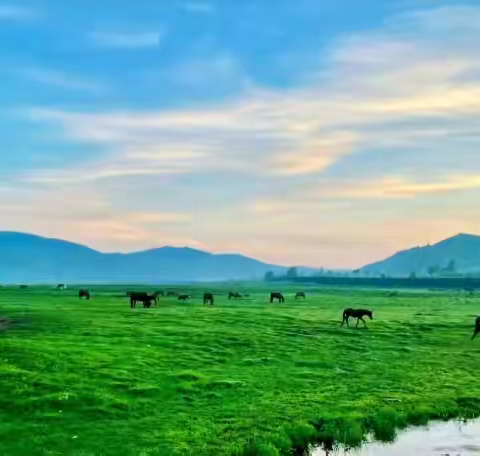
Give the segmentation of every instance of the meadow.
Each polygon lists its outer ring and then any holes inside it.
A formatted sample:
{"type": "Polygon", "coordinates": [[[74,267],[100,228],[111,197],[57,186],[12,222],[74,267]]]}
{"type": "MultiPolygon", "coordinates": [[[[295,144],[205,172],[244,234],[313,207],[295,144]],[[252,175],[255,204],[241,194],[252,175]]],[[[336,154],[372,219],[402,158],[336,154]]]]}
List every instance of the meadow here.
{"type": "Polygon", "coordinates": [[[48,287],[0,289],[0,454],[7,456],[63,455],[82,456],[212,455],[261,456],[305,454],[311,444],[341,442],[355,447],[371,432],[380,440],[392,440],[396,430],[410,424],[423,424],[429,420],[480,416],[480,339],[471,342],[474,316],[480,313],[480,297],[460,292],[400,291],[398,296],[388,296],[381,290],[306,288],[307,300],[294,301],[295,287],[274,285],[286,294],[286,304],[269,304],[266,286],[246,284],[179,288],[195,297],[188,303],[180,303],[174,298],[161,298],[158,308],[131,310],[123,287],[91,287],[93,299],[79,302],[77,290],[56,291],[48,287]],[[341,313],[348,306],[374,309],[374,321],[367,320],[368,329],[340,328],[341,313]],[[215,306],[203,306],[200,298],[204,290],[216,293],[215,306]],[[250,293],[248,299],[228,300],[226,294],[230,290],[250,293]]]}

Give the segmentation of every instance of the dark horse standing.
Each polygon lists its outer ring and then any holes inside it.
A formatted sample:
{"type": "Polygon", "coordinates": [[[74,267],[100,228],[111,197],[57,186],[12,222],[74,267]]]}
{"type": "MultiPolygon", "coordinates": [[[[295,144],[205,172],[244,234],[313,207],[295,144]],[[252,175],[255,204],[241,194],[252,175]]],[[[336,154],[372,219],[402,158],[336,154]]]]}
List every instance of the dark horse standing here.
{"type": "Polygon", "coordinates": [[[236,292],[229,292],[228,300],[229,298],[229,300],[233,298],[234,299],[240,299],[242,297],[240,293],[236,292]]]}
{"type": "Polygon", "coordinates": [[[203,301],[204,305],[208,304],[213,305],[214,303],[214,298],[212,293],[204,293],[203,297],[203,301]]]}
{"type": "Polygon", "coordinates": [[[306,296],[304,292],[297,292],[295,296],[295,299],[297,299],[301,297],[304,299],[306,299],[306,296]]]}
{"type": "Polygon", "coordinates": [[[190,297],[190,296],[186,294],[181,294],[183,295],[179,295],[177,299],[178,299],[178,301],[186,302],[189,301],[190,297]]]}
{"type": "Polygon", "coordinates": [[[137,301],[139,301],[143,303],[143,307],[146,308],[150,308],[152,304],[152,300],[156,302],[156,297],[153,295],[149,295],[145,292],[130,292],[127,294],[130,298],[130,307],[135,309],[137,301]]]}
{"type": "Polygon", "coordinates": [[[270,295],[270,303],[272,303],[275,299],[278,300],[279,303],[283,303],[285,302],[285,298],[284,297],[281,293],[277,292],[272,292],[270,295]]]}
{"type": "Polygon", "coordinates": [[[79,299],[85,298],[86,300],[90,300],[90,292],[87,290],[83,290],[83,289],[79,291],[79,299]]]}
{"type": "Polygon", "coordinates": [[[343,315],[343,319],[341,325],[342,327],[346,321],[348,328],[349,326],[349,319],[350,317],[357,318],[357,323],[356,327],[358,327],[360,319],[363,322],[365,327],[367,327],[365,320],[363,318],[364,316],[368,316],[372,321],[373,317],[373,312],[368,310],[362,309],[355,309],[349,308],[344,310],[343,315]]]}
{"type": "Polygon", "coordinates": [[[475,325],[474,333],[471,340],[473,340],[477,335],[480,331],[480,316],[479,316],[476,318],[475,325]]]}

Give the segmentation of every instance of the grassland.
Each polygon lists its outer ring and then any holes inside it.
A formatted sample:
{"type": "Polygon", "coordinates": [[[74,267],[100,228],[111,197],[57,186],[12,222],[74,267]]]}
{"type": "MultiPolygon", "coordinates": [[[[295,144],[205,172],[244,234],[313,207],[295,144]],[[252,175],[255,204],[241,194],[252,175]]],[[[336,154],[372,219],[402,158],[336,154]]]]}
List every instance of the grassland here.
{"type": "MultiPolygon", "coordinates": [[[[368,431],[383,440],[392,439],[395,429],[408,423],[421,424],[429,419],[480,415],[480,340],[470,342],[474,315],[480,311],[480,298],[454,293],[400,291],[399,297],[385,297],[381,291],[307,289],[307,301],[294,302],[293,289],[283,288],[287,295],[286,304],[268,304],[266,289],[249,287],[250,298],[229,302],[222,287],[212,288],[218,295],[215,307],[204,307],[197,298],[186,305],[165,297],[157,309],[130,309],[119,288],[96,287],[92,301],[79,301],[74,290],[57,292],[46,288],[0,290],[0,448],[1,456],[86,455],[236,455],[241,456],[289,454],[291,449],[304,450],[311,442],[334,441],[357,445],[368,431]],[[339,320],[344,307],[365,307],[375,309],[374,319],[367,330],[339,328],[339,320]]],[[[185,290],[199,297],[202,289],[185,290]]]]}

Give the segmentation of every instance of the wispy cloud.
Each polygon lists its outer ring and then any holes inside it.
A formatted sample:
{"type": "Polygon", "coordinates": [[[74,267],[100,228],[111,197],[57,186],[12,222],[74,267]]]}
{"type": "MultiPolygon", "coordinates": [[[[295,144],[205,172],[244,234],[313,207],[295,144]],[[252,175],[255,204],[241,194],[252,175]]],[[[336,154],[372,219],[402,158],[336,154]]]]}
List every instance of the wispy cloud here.
{"type": "Polygon", "coordinates": [[[90,42],[99,47],[117,49],[130,49],[132,50],[137,49],[158,47],[161,41],[162,33],[158,31],[147,31],[145,32],[94,32],[88,35],[90,42]]]}
{"type": "Polygon", "coordinates": [[[17,5],[0,4],[0,21],[22,21],[36,19],[39,15],[38,11],[29,8],[17,6],[17,5]]]}
{"type": "Polygon", "coordinates": [[[65,73],[61,71],[43,68],[35,68],[23,68],[14,72],[24,78],[34,82],[70,89],[98,92],[104,90],[103,86],[80,76],[65,73]]]}
{"type": "Polygon", "coordinates": [[[213,14],[216,10],[215,5],[209,2],[205,1],[187,1],[181,4],[181,8],[191,13],[202,14],[213,14]]]}

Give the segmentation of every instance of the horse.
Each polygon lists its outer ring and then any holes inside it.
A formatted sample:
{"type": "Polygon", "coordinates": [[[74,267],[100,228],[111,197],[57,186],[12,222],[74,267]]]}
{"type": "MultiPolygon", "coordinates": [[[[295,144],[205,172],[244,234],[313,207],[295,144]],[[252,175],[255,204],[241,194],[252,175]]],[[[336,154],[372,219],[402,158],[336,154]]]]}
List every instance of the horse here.
{"type": "Polygon", "coordinates": [[[153,295],[149,295],[145,292],[130,292],[126,294],[130,297],[130,307],[135,309],[137,301],[139,301],[143,303],[143,307],[146,308],[150,308],[152,304],[153,300],[157,301],[153,295]]]}
{"type": "Polygon", "coordinates": [[[58,284],[56,288],[58,290],[65,290],[67,288],[65,284],[58,284]]]}
{"type": "Polygon", "coordinates": [[[475,325],[474,333],[471,340],[475,339],[475,338],[480,331],[480,316],[479,316],[476,318],[475,325]]]}
{"type": "Polygon", "coordinates": [[[214,297],[212,293],[204,293],[203,297],[203,301],[204,305],[208,304],[213,305],[214,303],[214,297]]]}
{"type": "Polygon", "coordinates": [[[179,295],[177,299],[180,301],[185,302],[187,302],[190,298],[190,296],[186,294],[182,294],[184,295],[179,295]]]}
{"type": "Polygon", "coordinates": [[[285,298],[284,297],[281,293],[277,292],[272,292],[270,295],[270,303],[272,303],[276,298],[280,304],[285,302],[285,298]]]}
{"type": "Polygon", "coordinates": [[[233,298],[234,299],[239,299],[243,296],[240,293],[236,292],[229,292],[228,300],[229,298],[229,300],[233,298]]]}
{"type": "Polygon", "coordinates": [[[343,315],[343,319],[341,325],[342,327],[346,321],[348,328],[349,326],[349,319],[350,317],[357,318],[357,323],[356,327],[358,327],[360,319],[363,322],[365,327],[367,327],[365,320],[363,318],[364,316],[368,316],[372,321],[373,317],[373,312],[368,310],[362,309],[355,309],[349,308],[344,310],[343,315]]]}
{"type": "Polygon", "coordinates": [[[90,292],[87,290],[82,290],[84,289],[80,290],[79,291],[79,299],[85,298],[86,300],[90,300],[90,292]]]}
{"type": "Polygon", "coordinates": [[[301,297],[305,300],[306,298],[306,296],[304,292],[297,292],[295,296],[295,299],[297,299],[301,297]]]}

